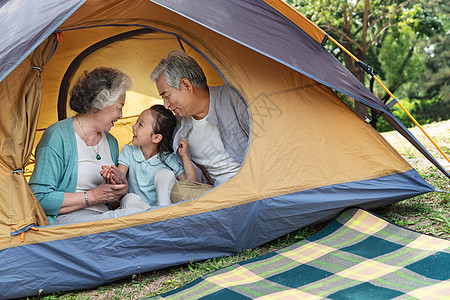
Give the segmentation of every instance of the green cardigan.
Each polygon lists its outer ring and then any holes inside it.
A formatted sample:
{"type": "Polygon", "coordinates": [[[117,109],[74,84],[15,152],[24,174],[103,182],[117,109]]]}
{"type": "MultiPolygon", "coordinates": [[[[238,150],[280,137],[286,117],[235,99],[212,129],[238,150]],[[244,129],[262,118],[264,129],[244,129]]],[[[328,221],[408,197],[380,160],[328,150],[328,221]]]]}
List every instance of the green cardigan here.
{"type": "MultiPolygon", "coordinates": [[[[30,187],[44,210],[51,225],[53,225],[63,202],[64,197],[64,193],[75,193],[78,175],[78,153],[76,139],[73,124],[73,118],[69,118],[51,125],[46,129],[35,151],[36,161],[35,168],[29,182],[30,187]]],[[[109,133],[105,132],[108,142],[113,162],[117,165],[119,152],[117,140],[109,133]]]]}

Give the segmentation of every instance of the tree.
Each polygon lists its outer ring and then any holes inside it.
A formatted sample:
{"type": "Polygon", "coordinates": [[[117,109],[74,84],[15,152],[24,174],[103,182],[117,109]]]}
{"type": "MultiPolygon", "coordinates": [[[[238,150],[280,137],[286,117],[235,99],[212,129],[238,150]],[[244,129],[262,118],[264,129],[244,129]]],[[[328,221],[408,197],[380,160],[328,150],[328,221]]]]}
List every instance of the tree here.
{"type": "MultiPolygon", "coordinates": [[[[407,97],[414,100],[416,103],[412,112],[416,115],[420,116],[422,120],[426,122],[446,120],[450,118],[450,89],[449,85],[450,79],[450,70],[448,64],[450,60],[450,41],[447,34],[439,34],[430,39],[423,51],[425,59],[424,68],[423,72],[417,81],[409,83],[405,93],[407,97]]],[[[441,19],[446,20],[443,33],[448,33],[450,30],[450,19],[442,17],[441,19]]]]}
{"type": "MultiPolygon", "coordinates": [[[[322,28],[351,52],[360,60],[365,62],[373,67],[378,77],[389,76],[387,87],[393,92],[399,89],[404,83],[408,81],[412,73],[412,69],[417,68],[420,63],[416,51],[417,40],[436,35],[440,30],[439,20],[418,0],[353,0],[288,0],[287,2],[322,28]]],[[[365,85],[365,73],[354,60],[332,45],[329,49],[338,56],[353,75],[365,85]]],[[[373,91],[378,93],[379,98],[386,102],[389,98],[384,92],[374,89],[373,78],[369,82],[369,88],[373,91]]],[[[363,118],[367,115],[367,107],[356,102],[355,107],[356,112],[363,118]]],[[[373,118],[372,125],[376,126],[376,118],[373,118]]],[[[376,113],[372,111],[372,118],[376,113]]]]}
{"type": "MultiPolygon", "coordinates": [[[[390,91],[394,93],[406,82],[419,81],[426,67],[427,52],[423,50],[433,45],[432,38],[439,35],[445,30],[441,18],[437,18],[432,9],[425,3],[421,4],[415,4],[403,12],[404,20],[399,23],[397,27],[393,28],[391,33],[388,37],[380,50],[377,54],[380,58],[385,75],[385,79],[390,91]],[[390,60],[392,53],[396,54],[395,61],[390,60]]],[[[387,93],[380,99],[385,102],[390,99],[387,93]]]]}

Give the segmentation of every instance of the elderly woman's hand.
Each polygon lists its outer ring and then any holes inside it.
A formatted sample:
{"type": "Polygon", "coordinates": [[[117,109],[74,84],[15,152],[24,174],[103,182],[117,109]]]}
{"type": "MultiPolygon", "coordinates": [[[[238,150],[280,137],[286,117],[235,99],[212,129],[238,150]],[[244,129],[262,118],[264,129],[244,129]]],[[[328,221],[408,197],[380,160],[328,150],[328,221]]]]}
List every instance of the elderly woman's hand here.
{"type": "Polygon", "coordinates": [[[128,184],[106,184],[104,183],[91,190],[91,194],[93,195],[93,200],[91,204],[91,199],[89,199],[90,205],[102,203],[110,203],[118,201],[127,193],[128,189],[128,184]]]}

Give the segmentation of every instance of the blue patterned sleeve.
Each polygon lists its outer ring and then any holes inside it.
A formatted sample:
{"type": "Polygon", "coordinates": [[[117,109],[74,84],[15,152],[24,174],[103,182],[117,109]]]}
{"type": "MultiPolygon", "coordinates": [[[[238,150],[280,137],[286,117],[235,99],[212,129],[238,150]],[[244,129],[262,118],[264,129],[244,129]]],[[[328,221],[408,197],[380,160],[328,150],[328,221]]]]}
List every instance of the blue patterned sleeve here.
{"type": "Polygon", "coordinates": [[[132,146],[127,144],[125,144],[123,149],[120,153],[119,156],[118,163],[124,165],[128,168],[130,168],[130,165],[132,153],[132,146]]]}
{"type": "Polygon", "coordinates": [[[183,165],[178,162],[174,154],[172,152],[167,158],[166,163],[172,168],[174,172],[176,177],[177,177],[184,172],[184,170],[183,165]]]}

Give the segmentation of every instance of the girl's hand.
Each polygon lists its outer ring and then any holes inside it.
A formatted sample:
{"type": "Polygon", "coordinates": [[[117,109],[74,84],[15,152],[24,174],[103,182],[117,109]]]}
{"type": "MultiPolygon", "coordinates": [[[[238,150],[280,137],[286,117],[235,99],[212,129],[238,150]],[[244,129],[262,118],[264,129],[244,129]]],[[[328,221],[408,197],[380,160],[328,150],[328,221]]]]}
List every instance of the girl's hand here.
{"type": "Polygon", "coordinates": [[[114,184],[125,184],[127,187],[128,189],[128,183],[125,175],[119,168],[114,165],[113,164],[110,168],[111,178],[111,183],[114,184]]]}
{"type": "Polygon", "coordinates": [[[178,152],[182,158],[187,157],[188,157],[188,152],[189,144],[186,138],[184,138],[180,140],[179,145],[178,152]]]}
{"type": "Polygon", "coordinates": [[[100,174],[103,178],[103,183],[110,183],[111,177],[111,168],[108,166],[102,166],[102,171],[101,169],[100,174]]]}

